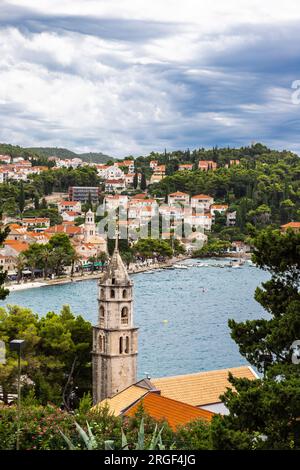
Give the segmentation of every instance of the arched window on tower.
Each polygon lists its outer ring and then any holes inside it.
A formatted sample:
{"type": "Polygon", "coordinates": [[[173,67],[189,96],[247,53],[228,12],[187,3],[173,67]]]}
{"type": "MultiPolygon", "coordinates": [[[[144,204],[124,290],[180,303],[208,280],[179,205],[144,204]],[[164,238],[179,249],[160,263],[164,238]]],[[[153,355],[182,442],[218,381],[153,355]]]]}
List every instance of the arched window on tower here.
{"type": "Polygon", "coordinates": [[[105,311],[103,306],[100,306],[99,312],[100,322],[100,326],[103,326],[105,318],[105,311]]]}
{"type": "Polygon", "coordinates": [[[103,345],[104,343],[103,338],[100,334],[99,339],[99,351],[102,352],[103,352],[103,345]]]}
{"type": "Polygon", "coordinates": [[[125,299],[127,298],[127,290],[125,289],[124,288],[122,296],[124,300],[125,299]]]}
{"type": "Polygon", "coordinates": [[[128,313],[128,307],[123,307],[121,311],[121,324],[123,325],[127,325],[128,323],[129,316],[128,313]]]}
{"type": "Polygon", "coordinates": [[[125,352],[125,353],[129,353],[129,338],[127,335],[126,337],[125,352]]]}
{"type": "Polygon", "coordinates": [[[115,290],[113,289],[112,288],[110,292],[111,298],[115,298],[115,290]]]}
{"type": "Polygon", "coordinates": [[[123,352],[123,337],[120,337],[119,342],[119,353],[122,354],[123,352]]]}

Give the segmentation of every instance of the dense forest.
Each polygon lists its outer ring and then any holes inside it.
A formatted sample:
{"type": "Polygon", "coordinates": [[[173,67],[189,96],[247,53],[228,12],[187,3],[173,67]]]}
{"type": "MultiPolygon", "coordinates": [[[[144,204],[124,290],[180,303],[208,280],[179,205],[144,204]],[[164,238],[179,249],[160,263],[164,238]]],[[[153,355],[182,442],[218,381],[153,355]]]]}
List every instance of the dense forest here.
{"type": "MultiPolygon", "coordinates": [[[[225,203],[229,205],[229,210],[237,212],[237,227],[243,234],[247,229],[247,224],[260,228],[272,224],[277,226],[293,220],[300,221],[300,160],[297,155],[287,151],[274,151],[260,144],[249,147],[237,149],[224,148],[220,149],[216,148],[209,150],[201,149],[192,151],[157,154],[153,154],[147,159],[158,159],[160,163],[165,164],[167,176],[161,181],[150,186],[149,190],[152,195],[158,197],[164,197],[175,191],[182,191],[193,195],[203,193],[212,195],[217,203],[225,203]],[[199,160],[214,160],[218,166],[216,171],[201,171],[197,169],[199,160]],[[194,163],[194,171],[177,171],[179,163],[194,163]],[[229,166],[230,160],[239,160],[241,164],[229,166]]],[[[145,159],[138,159],[140,166],[145,165],[145,159]]],[[[220,217],[218,222],[225,224],[220,217]]],[[[231,227],[224,230],[233,231],[231,227]]],[[[217,223],[216,230],[220,229],[217,223]]]]}

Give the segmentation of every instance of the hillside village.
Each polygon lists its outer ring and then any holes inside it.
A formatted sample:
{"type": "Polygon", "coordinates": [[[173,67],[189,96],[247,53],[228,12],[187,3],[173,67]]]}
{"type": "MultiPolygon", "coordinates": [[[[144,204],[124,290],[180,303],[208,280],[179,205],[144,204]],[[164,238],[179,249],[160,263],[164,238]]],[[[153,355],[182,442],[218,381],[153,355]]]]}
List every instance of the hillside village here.
{"type": "MultiPolygon", "coordinates": [[[[49,174],[54,175],[54,181],[56,172],[67,171],[67,176],[73,172],[90,168],[95,171],[96,185],[67,186],[67,191],[44,195],[43,202],[57,214],[54,221],[50,217],[33,215],[29,216],[24,213],[13,215],[2,210],[2,223],[9,227],[10,231],[0,251],[0,264],[12,279],[17,275],[20,256],[33,244],[46,245],[52,237],[58,234],[66,234],[76,253],[75,271],[91,268],[90,260],[96,259],[99,268],[99,256],[108,252],[106,232],[99,234],[97,230],[97,208],[100,204],[103,214],[122,212],[119,222],[122,237],[127,239],[131,247],[139,238],[158,237],[164,240],[177,239],[186,253],[191,255],[197,241],[202,246],[206,242],[221,220],[224,229],[237,231],[237,210],[234,204],[229,204],[226,199],[203,193],[195,194],[185,191],[168,191],[162,195],[161,185],[180,174],[188,181],[187,175],[206,174],[210,179],[217,170],[224,172],[229,171],[232,176],[247,167],[248,163],[238,157],[222,159],[194,159],[188,151],[179,158],[175,153],[178,163],[174,165],[174,156],[163,154],[153,159],[154,154],[146,159],[127,158],[102,164],[83,161],[79,158],[62,159],[56,156],[49,156],[41,166],[34,158],[6,155],[0,155],[0,184],[11,188],[13,184],[36,184],[34,178],[49,174]],[[158,234],[154,230],[155,222],[159,229],[158,234]],[[186,161],[193,160],[192,164],[186,161]]],[[[236,235],[227,246],[225,252],[245,254],[252,249],[244,238],[236,235]]],[[[283,230],[289,227],[299,231],[300,222],[282,220],[288,223],[281,224],[283,230]]],[[[30,275],[33,271],[27,266],[23,267],[23,273],[30,275]]],[[[268,218],[267,209],[258,216],[268,218]]],[[[26,205],[30,211],[31,203],[26,201],[26,205]]],[[[40,204],[38,196],[36,204],[40,204]]]]}

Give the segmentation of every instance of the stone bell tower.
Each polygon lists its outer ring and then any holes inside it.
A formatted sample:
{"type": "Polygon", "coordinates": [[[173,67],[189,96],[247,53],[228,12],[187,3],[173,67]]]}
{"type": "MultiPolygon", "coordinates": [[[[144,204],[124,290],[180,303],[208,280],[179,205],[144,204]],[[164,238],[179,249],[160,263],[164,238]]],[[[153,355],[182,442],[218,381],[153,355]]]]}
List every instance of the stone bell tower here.
{"type": "Polygon", "coordinates": [[[85,218],[84,229],[84,241],[87,243],[96,236],[96,226],[95,222],[94,213],[89,209],[86,214],[85,218]]]}
{"type": "Polygon", "coordinates": [[[136,382],[137,366],[137,337],[138,329],[133,326],[133,284],[129,277],[118,250],[118,238],[116,238],[116,245],[106,273],[100,279],[98,300],[99,304],[98,323],[93,329],[93,348],[92,355],[93,377],[93,399],[94,405],[105,398],[109,398],[136,382]]]}

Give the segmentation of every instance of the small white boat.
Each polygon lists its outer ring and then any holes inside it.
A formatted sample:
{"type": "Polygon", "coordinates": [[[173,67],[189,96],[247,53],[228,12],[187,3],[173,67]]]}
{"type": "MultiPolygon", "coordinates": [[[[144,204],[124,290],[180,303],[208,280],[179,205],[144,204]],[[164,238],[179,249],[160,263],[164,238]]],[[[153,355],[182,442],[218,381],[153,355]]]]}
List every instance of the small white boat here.
{"type": "Polygon", "coordinates": [[[173,267],[177,269],[188,269],[188,266],[179,264],[174,264],[173,267]]]}

